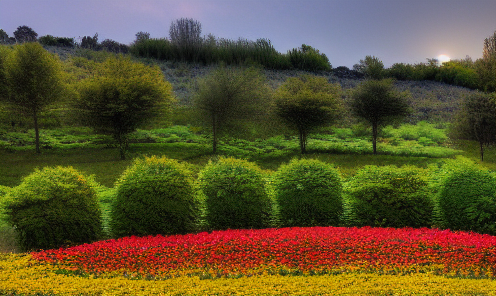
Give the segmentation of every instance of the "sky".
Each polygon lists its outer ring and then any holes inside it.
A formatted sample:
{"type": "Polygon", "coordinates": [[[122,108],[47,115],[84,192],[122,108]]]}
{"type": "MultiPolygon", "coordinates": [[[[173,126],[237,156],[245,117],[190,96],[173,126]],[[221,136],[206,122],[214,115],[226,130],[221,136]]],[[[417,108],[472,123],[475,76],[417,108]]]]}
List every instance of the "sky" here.
{"type": "Polygon", "coordinates": [[[333,67],[345,66],[350,68],[368,55],[377,57],[388,67],[395,63],[419,63],[444,55],[454,59],[463,59],[469,56],[474,60],[481,57],[484,39],[492,36],[496,29],[496,0],[0,0],[0,28],[12,36],[17,27],[25,25],[31,27],[40,37],[46,35],[80,38],[98,33],[98,40],[111,39],[124,44],[131,44],[135,39],[135,34],[141,31],[148,32],[152,38],[168,38],[170,23],[181,18],[192,18],[202,24],[202,35],[212,34],[216,37],[236,40],[240,38],[254,41],[260,38],[269,39],[276,50],[282,53],[305,44],[314,47],[327,56],[333,67]]]}

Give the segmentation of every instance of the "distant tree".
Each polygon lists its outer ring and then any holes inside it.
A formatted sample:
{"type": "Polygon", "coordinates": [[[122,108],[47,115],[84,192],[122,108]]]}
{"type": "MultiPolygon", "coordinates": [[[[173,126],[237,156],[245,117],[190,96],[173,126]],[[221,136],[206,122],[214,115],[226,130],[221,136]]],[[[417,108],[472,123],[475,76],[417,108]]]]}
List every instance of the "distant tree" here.
{"type": "Polygon", "coordinates": [[[8,34],[2,29],[0,29],[0,44],[5,44],[10,42],[8,34]]]}
{"type": "Polygon", "coordinates": [[[84,36],[82,39],[81,44],[80,46],[83,48],[97,50],[99,46],[98,41],[98,33],[94,33],[96,34],[92,37],[88,36],[84,36]]]}
{"type": "Polygon", "coordinates": [[[39,43],[30,42],[15,46],[13,53],[9,55],[5,64],[5,79],[7,86],[8,94],[5,99],[7,103],[26,115],[33,118],[35,133],[36,152],[40,153],[40,147],[38,117],[39,113],[47,109],[49,106],[62,98],[64,89],[62,65],[58,57],[47,52],[39,43]]]}
{"type": "Polygon", "coordinates": [[[379,80],[384,78],[386,73],[385,71],[383,62],[378,58],[374,56],[366,56],[364,60],[360,60],[359,64],[354,64],[353,69],[365,75],[366,78],[379,80]]]}
{"type": "Polygon", "coordinates": [[[150,38],[150,33],[141,31],[135,34],[136,38],[135,43],[141,42],[142,41],[149,40],[150,38]]]}
{"type": "Polygon", "coordinates": [[[218,138],[223,134],[231,134],[249,121],[254,120],[263,112],[266,105],[268,92],[270,92],[264,78],[258,70],[253,68],[243,69],[228,67],[221,65],[210,73],[204,77],[200,78],[197,82],[194,98],[194,105],[199,115],[200,120],[210,128],[212,132],[212,145],[213,153],[217,153],[218,138]]]}
{"type": "Polygon", "coordinates": [[[32,42],[37,40],[37,38],[38,34],[31,28],[27,26],[19,26],[14,33],[14,36],[17,42],[21,43],[26,42],[32,42]]]}
{"type": "Polygon", "coordinates": [[[200,47],[203,39],[201,37],[201,23],[193,19],[182,18],[172,22],[170,27],[169,34],[171,43],[178,48],[178,54],[180,59],[187,61],[194,61],[198,54],[198,50],[200,47]]]}
{"type": "Polygon", "coordinates": [[[482,58],[477,60],[475,64],[476,71],[479,75],[480,83],[480,88],[485,91],[490,92],[496,91],[496,30],[493,35],[489,37],[484,40],[483,49],[483,53],[482,58]]]}
{"type": "Polygon", "coordinates": [[[294,49],[288,52],[289,59],[291,63],[294,68],[299,69],[310,71],[329,71],[332,67],[326,55],[322,53],[322,54],[316,49],[308,45],[303,44],[299,49],[294,49]]]}
{"type": "Polygon", "coordinates": [[[453,124],[451,133],[454,138],[477,141],[479,145],[481,161],[484,161],[484,147],[495,144],[496,142],[496,104],[494,95],[478,92],[468,96],[464,99],[462,107],[455,118],[453,124]]]}
{"type": "Polygon", "coordinates": [[[408,102],[406,98],[406,94],[395,91],[392,84],[392,80],[388,79],[382,80],[368,80],[363,82],[353,90],[351,100],[351,108],[354,115],[368,122],[372,127],[373,153],[377,154],[376,142],[377,142],[378,129],[382,126],[403,118],[409,114],[410,110],[408,102]]]}
{"type": "Polygon", "coordinates": [[[119,53],[128,53],[129,49],[129,48],[127,45],[123,44],[120,43],[110,39],[106,39],[100,43],[100,47],[104,50],[106,50],[110,52],[119,53]]]}
{"type": "Polygon", "coordinates": [[[157,67],[149,67],[143,64],[132,62],[129,58],[119,57],[113,57],[100,64],[94,76],[83,80],[79,88],[80,95],[74,103],[75,116],[85,125],[92,127],[95,131],[113,136],[118,145],[121,159],[125,159],[125,153],[128,147],[127,135],[155,117],[164,114],[168,109],[173,99],[171,84],[164,80],[163,72],[157,67]]]}
{"type": "Polygon", "coordinates": [[[291,128],[298,132],[301,154],[306,153],[306,146],[308,134],[318,127],[331,124],[336,119],[341,106],[340,101],[340,93],[341,89],[339,84],[331,84],[323,77],[305,75],[297,78],[293,77],[289,78],[276,90],[274,104],[274,112],[279,117],[291,128]]]}

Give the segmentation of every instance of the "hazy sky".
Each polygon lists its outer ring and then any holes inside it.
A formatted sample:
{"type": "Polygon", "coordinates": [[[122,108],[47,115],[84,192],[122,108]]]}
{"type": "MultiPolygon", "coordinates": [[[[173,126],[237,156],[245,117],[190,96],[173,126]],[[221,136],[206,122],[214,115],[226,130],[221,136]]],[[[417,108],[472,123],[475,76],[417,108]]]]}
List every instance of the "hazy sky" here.
{"type": "Polygon", "coordinates": [[[127,44],[134,41],[136,32],[142,31],[149,32],[152,38],[168,37],[171,22],[180,18],[192,18],[202,23],[202,35],[212,34],[218,37],[236,40],[240,38],[254,40],[261,38],[270,39],[276,50],[283,53],[306,44],[318,49],[327,55],[333,67],[342,66],[352,67],[367,55],[373,55],[382,60],[387,67],[396,62],[412,63],[425,62],[427,58],[437,58],[442,53],[458,60],[468,55],[474,59],[481,58],[484,39],[496,32],[496,0],[0,0],[0,27],[11,36],[18,26],[27,25],[37,32],[39,37],[48,34],[61,37],[77,37],[99,35],[99,41],[110,39],[127,44]]]}

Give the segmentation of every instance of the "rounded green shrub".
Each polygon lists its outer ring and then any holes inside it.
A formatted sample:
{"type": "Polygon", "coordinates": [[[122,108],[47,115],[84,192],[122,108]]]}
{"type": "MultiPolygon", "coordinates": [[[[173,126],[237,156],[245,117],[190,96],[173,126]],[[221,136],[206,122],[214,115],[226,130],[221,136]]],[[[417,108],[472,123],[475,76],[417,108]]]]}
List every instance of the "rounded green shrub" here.
{"type": "Polygon", "coordinates": [[[175,160],[164,157],[153,156],[142,159],[138,159],[125,171],[116,184],[116,196],[112,205],[111,220],[110,224],[113,235],[118,237],[134,235],[140,236],[162,234],[166,235],[173,234],[182,234],[194,231],[196,227],[199,205],[196,201],[194,195],[192,174],[185,164],[182,164],[175,160]]]}
{"type": "Polygon", "coordinates": [[[279,210],[278,215],[282,226],[335,226],[339,225],[343,209],[342,190],[343,190],[341,178],[339,172],[329,164],[317,160],[305,159],[297,160],[293,159],[288,165],[282,165],[274,175],[273,182],[275,197],[279,210]]]}
{"type": "Polygon", "coordinates": [[[437,198],[439,203],[440,212],[444,227],[454,230],[459,230],[472,231],[481,233],[496,234],[496,178],[489,171],[478,168],[474,166],[466,166],[451,171],[440,183],[440,187],[437,198]]]}
{"type": "Polygon", "coordinates": [[[428,175],[424,169],[408,166],[399,168],[395,166],[366,166],[359,170],[346,186],[348,210],[346,216],[347,224],[357,226],[404,227],[431,227],[434,204],[428,187],[428,175]]]}
{"type": "Polygon", "coordinates": [[[262,228],[270,226],[273,204],[266,190],[266,183],[264,174],[260,168],[255,164],[245,160],[230,158],[220,158],[216,161],[210,161],[206,167],[200,172],[198,182],[198,189],[205,200],[206,208],[206,221],[209,227],[216,230],[231,229],[262,228]]]}
{"type": "Polygon", "coordinates": [[[67,245],[86,243],[97,240],[101,234],[101,213],[97,199],[94,181],[85,177],[80,173],[71,167],[46,167],[41,170],[37,170],[23,179],[20,185],[8,191],[6,205],[7,222],[16,228],[20,246],[25,250],[56,248],[67,245]]]}

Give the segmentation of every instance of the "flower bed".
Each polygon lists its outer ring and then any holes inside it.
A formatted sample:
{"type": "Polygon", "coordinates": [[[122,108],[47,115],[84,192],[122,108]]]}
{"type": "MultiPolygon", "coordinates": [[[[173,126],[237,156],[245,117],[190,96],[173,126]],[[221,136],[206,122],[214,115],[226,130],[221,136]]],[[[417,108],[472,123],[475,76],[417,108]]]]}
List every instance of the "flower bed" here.
{"type": "Polygon", "coordinates": [[[251,230],[233,230],[194,234],[169,236],[129,237],[114,240],[110,240],[64,249],[42,251],[31,254],[36,260],[54,265],[60,272],[95,275],[100,277],[119,276],[134,278],[162,279],[183,276],[199,276],[203,278],[230,277],[261,275],[314,275],[362,272],[381,274],[431,273],[443,275],[494,279],[496,274],[496,237],[473,233],[444,231],[433,229],[413,229],[373,228],[314,227],[310,228],[290,228],[251,230]]]}

